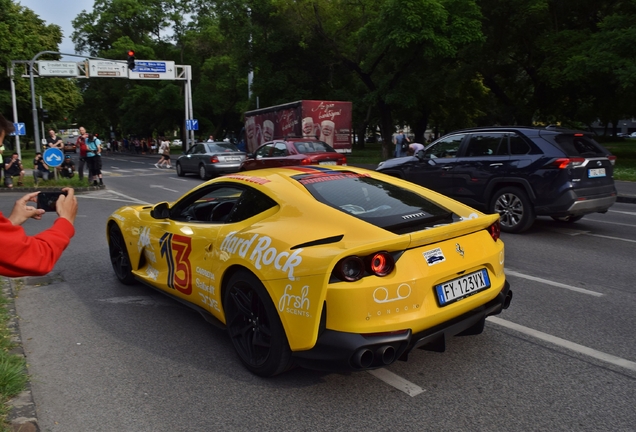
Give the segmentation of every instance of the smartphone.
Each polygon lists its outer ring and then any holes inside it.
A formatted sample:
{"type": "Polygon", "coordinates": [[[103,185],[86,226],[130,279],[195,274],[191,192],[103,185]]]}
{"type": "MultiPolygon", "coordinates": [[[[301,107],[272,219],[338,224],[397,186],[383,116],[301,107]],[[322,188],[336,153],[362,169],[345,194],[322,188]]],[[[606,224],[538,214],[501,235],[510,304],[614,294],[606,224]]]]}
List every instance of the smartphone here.
{"type": "Polygon", "coordinates": [[[60,191],[55,192],[40,192],[37,197],[37,209],[43,209],[47,212],[52,212],[56,211],[56,202],[60,195],[67,195],[66,192],[60,191]]]}

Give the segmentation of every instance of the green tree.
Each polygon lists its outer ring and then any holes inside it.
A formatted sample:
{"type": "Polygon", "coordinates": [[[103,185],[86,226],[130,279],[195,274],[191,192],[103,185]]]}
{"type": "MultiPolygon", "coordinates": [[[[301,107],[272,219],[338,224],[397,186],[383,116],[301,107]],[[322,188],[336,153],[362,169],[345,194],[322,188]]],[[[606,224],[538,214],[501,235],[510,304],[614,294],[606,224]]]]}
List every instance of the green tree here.
{"type": "MultiPolygon", "coordinates": [[[[12,118],[12,106],[9,77],[7,75],[7,65],[11,65],[11,61],[30,60],[38,53],[42,51],[57,51],[62,38],[61,28],[56,25],[45,25],[44,21],[31,10],[16,3],[12,0],[0,0],[0,68],[0,111],[8,118],[12,118]]],[[[53,127],[65,117],[81,102],[81,95],[71,79],[47,78],[35,80],[36,96],[42,96],[44,107],[49,111],[51,119],[47,127],[53,127]]],[[[16,95],[19,120],[26,123],[28,132],[32,137],[33,129],[31,111],[31,94],[29,80],[21,77],[28,70],[22,65],[16,65],[14,72],[15,77],[16,95]]],[[[55,56],[46,56],[41,59],[55,59],[55,56]]]]}

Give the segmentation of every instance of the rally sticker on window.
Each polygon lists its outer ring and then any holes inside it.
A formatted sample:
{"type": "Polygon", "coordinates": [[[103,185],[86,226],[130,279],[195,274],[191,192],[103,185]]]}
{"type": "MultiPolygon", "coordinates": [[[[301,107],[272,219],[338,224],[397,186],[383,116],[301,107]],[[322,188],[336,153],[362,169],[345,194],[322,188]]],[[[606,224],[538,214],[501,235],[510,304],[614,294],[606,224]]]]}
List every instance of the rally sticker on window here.
{"type": "Polygon", "coordinates": [[[423,251],[423,256],[429,266],[431,266],[445,261],[445,257],[442,252],[441,248],[435,248],[435,249],[424,252],[423,251]]]}

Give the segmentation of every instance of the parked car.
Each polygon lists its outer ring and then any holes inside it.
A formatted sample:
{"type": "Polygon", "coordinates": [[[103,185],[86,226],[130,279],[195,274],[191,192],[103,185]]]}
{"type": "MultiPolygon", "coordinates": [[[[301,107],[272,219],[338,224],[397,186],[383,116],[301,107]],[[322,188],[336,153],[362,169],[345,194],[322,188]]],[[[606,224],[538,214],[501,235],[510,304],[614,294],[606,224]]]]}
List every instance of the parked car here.
{"type": "Polygon", "coordinates": [[[176,139],[172,141],[172,145],[175,146],[182,146],[182,140],[178,139],[176,139]]]}
{"type": "Polygon", "coordinates": [[[412,183],[366,169],[335,166],[293,166],[232,174],[216,178],[196,187],[173,203],[163,202],[153,205],[129,205],[116,210],[107,220],[107,238],[114,275],[125,285],[139,281],[171,295],[226,329],[232,344],[245,368],[260,376],[280,374],[294,365],[326,370],[359,371],[386,367],[418,348],[442,351],[453,335],[482,333],[486,316],[497,314],[509,306],[512,296],[504,270],[504,246],[499,236],[499,216],[487,215],[412,183]]]}
{"type": "Polygon", "coordinates": [[[204,143],[198,143],[189,148],[187,152],[178,157],[176,163],[176,171],[178,176],[183,176],[188,173],[197,173],[201,179],[205,180],[220,175],[239,171],[240,167],[246,156],[245,152],[241,152],[237,147],[230,143],[226,142],[206,142],[204,143]]]}
{"type": "Polygon", "coordinates": [[[290,138],[286,140],[277,140],[268,142],[257,148],[255,152],[247,155],[246,159],[241,166],[241,171],[277,167],[299,165],[346,165],[346,155],[337,152],[331,146],[324,142],[313,139],[301,138],[290,138]]]}
{"type": "Polygon", "coordinates": [[[528,229],[538,215],[550,216],[558,221],[575,222],[587,214],[597,212],[605,213],[614,203],[617,196],[613,178],[613,169],[616,158],[594,140],[590,133],[551,127],[547,129],[524,127],[491,127],[461,130],[445,135],[412,157],[395,158],[381,163],[376,170],[422,185],[484,211],[500,214],[502,230],[508,232],[521,232],[528,229]]]}

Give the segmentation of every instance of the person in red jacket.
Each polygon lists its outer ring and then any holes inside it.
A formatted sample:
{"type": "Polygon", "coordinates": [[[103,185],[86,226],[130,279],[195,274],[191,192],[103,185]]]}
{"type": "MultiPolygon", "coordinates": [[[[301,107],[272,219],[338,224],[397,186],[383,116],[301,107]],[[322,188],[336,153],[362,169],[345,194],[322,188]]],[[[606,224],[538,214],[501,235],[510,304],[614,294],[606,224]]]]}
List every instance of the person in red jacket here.
{"type": "MultiPolygon", "coordinates": [[[[17,200],[8,218],[0,212],[0,231],[2,238],[2,250],[0,254],[0,275],[9,277],[32,276],[43,275],[50,272],[70,242],[75,233],[74,223],[77,212],[77,201],[72,188],[65,188],[67,195],[61,195],[58,199],[56,205],[56,211],[59,216],[52,226],[40,233],[29,237],[21,225],[31,218],[39,220],[45,211],[28,205],[28,201],[37,202],[38,192],[29,193],[17,200]]],[[[0,113],[0,144],[4,140],[5,134],[13,131],[13,124],[8,122],[0,113]]]]}

